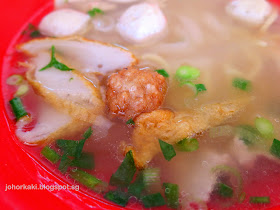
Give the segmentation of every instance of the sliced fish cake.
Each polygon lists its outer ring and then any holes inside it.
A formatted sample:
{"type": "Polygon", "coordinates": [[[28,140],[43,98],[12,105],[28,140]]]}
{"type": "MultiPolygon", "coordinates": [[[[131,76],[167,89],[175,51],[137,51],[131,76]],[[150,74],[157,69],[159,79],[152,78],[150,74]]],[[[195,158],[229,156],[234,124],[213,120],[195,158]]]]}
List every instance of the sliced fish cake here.
{"type": "MultiPolygon", "coordinates": [[[[94,84],[87,79],[79,72],[75,70],[69,71],[62,71],[53,67],[47,69],[43,71],[39,71],[50,62],[51,57],[49,52],[41,52],[35,57],[31,61],[35,68],[29,70],[26,75],[28,81],[32,86],[34,90],[37,94],[42,96],[45,100],[57,109],[73,117],[73,118],[88,122],[94,122],[96,116],[102,114],[104,108],[104,104],[101,98],[101,96],[98,88],[98,84],[94,84]]],[[[60,58],[59,61],[65,64],[60,58]]]]}
{"type": "Polygon", "coordinates": [[[83,73],[91,73],[98,72],[104,74],[119,69],[121,69],[137,64],[137,60],[132,53],[122,48],[112,45],[96,41],[92,41],[84,39],[80,37],[72,37],[68,38],[62,39],[53,38],[35,39],[17,46],[19,50],[34,56],[41,51],[49,50],[53,46],[55,46],[56,50],[65,61],[74,68],[78,70],[83,73]]]}
{"type": "Polygon", "coordinates": [[[16,124],[16,134],[19,139],[26,144],[30,145],[34,145],[43,144],[56,140],[60,138],[64,138],[67,136],[76,135],[77,132],[80,132],[87,128],[90,125],[87,123],[72,119],[70,116],[58,111],[50,105],[45,102],[41,99],[38,105],[38,115],[35,120],[36,124],[34,125],[32,129],[26,129],[33,119],[28,116],[21,118],[16,124]]]}

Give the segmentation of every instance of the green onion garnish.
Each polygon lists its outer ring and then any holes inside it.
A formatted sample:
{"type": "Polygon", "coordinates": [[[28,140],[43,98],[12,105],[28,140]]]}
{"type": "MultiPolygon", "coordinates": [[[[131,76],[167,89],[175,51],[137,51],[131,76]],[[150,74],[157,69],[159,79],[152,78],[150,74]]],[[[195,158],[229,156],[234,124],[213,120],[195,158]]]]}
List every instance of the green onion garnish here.
{"type": "Polygon", "coordinates": [[[160,147],[164,156],[166,160],[170,161],[172,158],[176,156],[176,153],[172,145],[165,142],[159,139],[159,141],[160,147]]]}
{"type": "Polygon", "coordinates": [[[23,84],[19,86],[15,94],[14,95],[15,97],[19,97],[25,95],[29,90],[29,86],[27,84],[23,84]]]}
{"type": "Polygon", "coordinates": [[[123,161],[115,173],[111,176],[110,181],[110,185],[124,187],[128,186],[131,182],[136,171],[135,163],[134,162],[133,155],[132,151],[129,151],[126,155],[123,161]]]}
{"type": "Polygon", "coordinates": [[[37,28],[37,27],[30,23],[29,24],[27,30],[24,30],[22,34],[30,33],[29,34],[29,35],[31,38],[35,38],[41,36],[40,32],[37,28]]]}
{"type": "Polygon", "coordinates": [[[88,11],[88,14],[92,17],[93,17],[97,14],[104,14],[104,11],[98,8],[93,8],[92,10],[88,11]]]}
{"type": "Polygon", "coordinates": [[[270,197],[266,196],[262,197],[250,197],[250,203],[254,203],[257,204],[260,203],[258,204],[266,203],[270,203],[270,197]]]}
{"type": "Polygon", "coordinates": [[[23,81],[23,76],[15,74],[11,76],[6,80],[6,83],[9,85],[20,85],[23,81]]]}
{"type": "Polygon", "coordinates": [[[134,123],[133,119],[129,119],[126,123],[128,125],[135,125],[135,121],[134,123]]]}
{"type": "Polygon", "coordinates": [[[83,148],[84,145],[86,140],[92,135],[93,131],[91,127],[89,127],[89,129],[83,134],[84,138],[85,139],[80,140],[78,144],[77,145],[75,154],[75,158],[79,159],[81,156],[83,148]]]}
{"type": "Polygon", "coordinates": [[[31,38],[35,38],[41,36],[40,31],[39,30],[35,30],[31,32],[30,35],[31,38]]]}
{"type": "Polygon", "coordinates": [[[271,154],[279,158],[280,158],[280,141],[276,139],[274,139],[272,145],[270,149],[271,154]]]}
{"type": "Polygon", "coordinates": [[[165,195],[167,202],[167,206],[171,207],[169,208],[175,208],[176,210],[179,206],[179,188],[177,184],[167,183],[163,183],[163,185],[165,189],[165,195]]]}
{"type": "Polygon", "coordinates": [[[181,151],[192,152],[192,151],[196,151],[199,147],[199,143],[196,139],[192,138],[186,138],[182,140],[177,143],[176,144],[176,148],[181,151]]]}
{"type": "Polygon", "coordinates": [[[253,144],[261,140],[261,137],[259,131],[255,128],[250,125],[241,125],[236,128],[238,138],[241,140],[247,145],[253,144]]]}
{"type": "Polygon", "coordinates": [[[202,92],[207,90],[204,84],[195,84],[196,89],[197,93],[202,92]]]}
{"type": "Polygon", "coordinates": [[[98,184],[102,184],[102,181],[98,179],[92,175],[87,173],[87,172],[80,170],[73,170],[69,173],[72,178],[89,188],[94,189],[98,184]]]}
{"type": "Polygon", "coordinates": [[[28,114],[25,110],[22,103],[20,98],[16,97],[17,98],[14,98],[11,100],[9,102],[12,108],[14,114],[16,118],[16,120],[18,120],[22,117],[28,115],[28,114]]]}
{"type": "Polygon", "coordinates": [[[67,153],[64,153],[61,159],[58,169],[63,173],[65,173],[68,169],[69,165],[70,167],[71,161],[68,157],[67,153]]]}
{"type": "Polygon", "coordinates": [[[246,196],[246,193],[244,192],[243,191],[240,195],[238,201],[239,199],[239,203],[241,203],[245,200],[246,196]]]}
{"type": "Polygon", "coordinates": [[[48,146],[45,147],[41,150],[41,154],[48,160],[52,163],[54,163],[54,164],[58,162],[60,158],[60,155],[57,153],[52,149],[48,146]]]}
{"type": "Polygon", "coordinates": [[[80,158],[76,159],[76,158],[71,162],[71,166],[75,166],[79,168],[91,170],[94,169],[95,164],[94,163],[94,158],[92,154],[90,153],[82,153],[80,158]]]}
{"type": "Polygon", "coordinates": [[[272,138],[274,134],[274,128],[272,124],[269,120],[262,117],[260,117],[255,119],[255,125],[257,129],[263,137],[270,138],[272,138]]]}
{"type": "Polygon", "coordinates": [[[80,141],[70,140],[66,140],[60,139],[56,141],[56,145],[65,153],[66,153],[70,156],[74,156],[76,152],[76,148],[79,142],[80,141]]]}
{"type": "Polygon", "coordinates": [[[247,80],[240,78],[236,78],[234,79],[233,79],[232,83],[233,87],[235,87],[242,90],[247,91],[249,91],[251,88],[251,82],[248,80],[247,80]]]}
{"type": "Polygon", "coordinates": [[[175,74],[177,80],[182,83],[185,82],[192,81],[196,79],[200,76],[200,71],[196,68],[189,66],[182,66],[178,68],[176,72],[176,76],[175,74]]]}
{"type": "Polygon", "coordinates": [[[145,187],[144,180],[143,172],[140,172],[137,176],[134,182],[128,186],[128,191],[129,195],[132,195],[138,198],[140,198],[141,194],[145,187]]]}
{"type": "Polygon", "coordinates": [[[186,85],[190,87],[197,96],[200,92],[203,92],[207,90],[204,84],[195,84],[192,82],[182,82],[181,85],[186,85]]]}
{"type": "Polygon", "coordinates": [[[168,78],[169,76],[169,75],[166,71],[165,69],[159,69],[154,71],[156,71],[156,72],[164,77],[168,78]]]}
{"type": "Polygon", "coordinates": [[[149,208],[154,207],[161,206],[165,205],[165,201],[161,194],[159,193],[155,193],[157,194],[153,194],[142,197],[142,200],[141,198],[143,205],[144,203],[145,208],[149,208]]]}
{"type": "Polygon", "coordinates": [[[223,183],[218,183],[218,191],[219,195],[225,198],[229,198],[233,196],[233,189],[229,186],[223,183]]]}
{"type": "Polygon", "coordinates": [[[160,184],[160,169],[158,168],[148,168],[143,171],[143,179],[145,187],[148,188],[154,186],[158,184],[160,184]]]}
{"type": "Polygon", "coordinates": [[[129,195],[127,193],[120,191],[110,191],[105,194],[104,198],[115,203],[120,206],[125,207],[127,204],[129,199],[129,195]]]}
{"type": "Polygon", "coordinates": [[[56,145],[65,153],[70,156],[74,156],[78,159],[79,159],[82,153],[82,151],[85,141],[91,136],[92,132],[93,132],[91,126],[83,135],[84,138],[82,140],[78,141],[72,140],[68,140],[60,139],[56,141],[56,145]]]}
{"type": "Polygon", "coordinates": [[[212,172],[218,175],[221,174],[229,174],[236,178],[237,185],[233,192],[234,192],[234,196],[236,200],[239,200],[243,192],[243,180],[240,172],[236,169],[226,165],[218,165],[211,169],[212,172]]]}
{"type": "Polygon", "coordinates": [[[52,46],[51,49],[51,60],[49,64],[48,64],[44,67],[39,70],[40,71],[46,70],[47,69],[53,67],[59,70],[64,71],[69,71],[74,70],[68,67],[64,64],[59,62],[55,57],[55,46],[52,46]]]}

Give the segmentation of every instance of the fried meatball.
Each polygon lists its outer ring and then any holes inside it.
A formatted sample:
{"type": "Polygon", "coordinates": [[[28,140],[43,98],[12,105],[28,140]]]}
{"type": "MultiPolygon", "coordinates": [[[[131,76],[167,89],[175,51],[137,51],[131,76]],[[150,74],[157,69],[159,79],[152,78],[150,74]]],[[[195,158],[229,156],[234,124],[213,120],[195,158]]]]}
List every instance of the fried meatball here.
{"type": "Polygon", "coordinates": [[[148,70],[140,70],[135,67],[130,67],[130,68],[121,70],[117,73],[113,73],[109,78],[107,84],[106,100],[109,112],[113,117],[117,117],[124,120],[132,119],[138,115],[145,112],[150,112],[159,108],[162,104],[164,100],[167,89],[167,84],[165,78],[161,75],[154,71],[148,70]]]}

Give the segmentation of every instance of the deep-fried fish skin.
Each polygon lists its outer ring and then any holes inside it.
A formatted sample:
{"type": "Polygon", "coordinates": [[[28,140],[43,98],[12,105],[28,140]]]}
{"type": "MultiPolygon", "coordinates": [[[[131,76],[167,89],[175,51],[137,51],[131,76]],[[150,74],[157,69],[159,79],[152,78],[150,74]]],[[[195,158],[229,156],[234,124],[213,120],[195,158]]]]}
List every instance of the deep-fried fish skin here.
{"type": "Polygon", "coordinates": [[[237,99],[218,103],[205,105],[189,112],[179,112],[175,113],[168,110],[156,110],[150,113],[141,114],[135,121],[135,128],[132,135],[132,146],[127,146],[125,149],[125,153],[132,149],[134,158],[137,168],[144,168],[147,163],[151,161],[154,156],[160,151],[160,147],[158,141],[160,139],[170,144],[174,144],[183,139],[184,138],[188,138],[208,129],[211,127],[217,126],[232,118],[234,115],[243,110],[250,100],[248,99],[237,99]]]}
{"type": "Polygon", "coordinates": [[[165,78],[161,75],[154,71],[148,70],[139,70],[135,67],[129,67],[111,75],[108,80],[107,85],[106,99],[109,110],[113,117],[117,117],[121,119],[127,120],[135,117],[142,113],[150,112],[159,108],[164,100],[167,89],[167,84],[165,78]]]}

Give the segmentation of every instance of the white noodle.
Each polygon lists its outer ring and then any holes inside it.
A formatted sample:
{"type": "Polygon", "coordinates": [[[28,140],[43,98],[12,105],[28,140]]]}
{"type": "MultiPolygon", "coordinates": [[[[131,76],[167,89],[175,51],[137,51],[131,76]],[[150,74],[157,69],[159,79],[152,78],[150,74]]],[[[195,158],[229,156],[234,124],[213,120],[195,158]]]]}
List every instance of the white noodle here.
{"type": "Polygon", "coordinates": [[[158,64],[157,66],[160,66],[158,67],[163,68],[167,70],[169,69],[169,66],[165,59],[164,59],[160,56],[156,54],[144,54],[143,56],[142,54],[141,60],[145,60],[143,61],[147,60],[152,62],[158,64]]]}
{"type": "Polygon", "coordinates": [[[260,28],[260,32],[266,32],[268,29],[274,22],[277,18],[278,16],[278,10],[274,8],[270,16],[266,19],[264,23],[260,28]]]}

